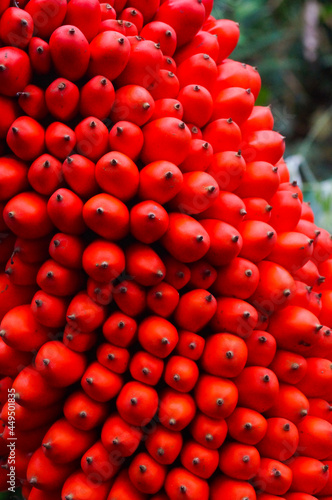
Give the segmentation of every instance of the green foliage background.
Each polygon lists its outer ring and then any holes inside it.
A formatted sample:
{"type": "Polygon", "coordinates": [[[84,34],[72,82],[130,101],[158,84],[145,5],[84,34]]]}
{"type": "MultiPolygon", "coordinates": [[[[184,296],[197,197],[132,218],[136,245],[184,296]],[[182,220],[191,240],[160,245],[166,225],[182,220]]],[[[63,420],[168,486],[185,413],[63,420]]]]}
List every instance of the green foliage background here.
{"type": "Polygon", "coordinates": [[[312,202],[318,224],[332,231],[332,5],[331,1],[305,0],[215,0],[213,14],[216,18],[230,18],[240,23],[241,36],[238,46],[231,57],[258,67],[262,80],[262,88],[257,104],[264,105],[271,104],[275,120],[275,129],[287,137],[286,159],[288,156],[293,178],[302,181],[306,199],[312,202]]]}

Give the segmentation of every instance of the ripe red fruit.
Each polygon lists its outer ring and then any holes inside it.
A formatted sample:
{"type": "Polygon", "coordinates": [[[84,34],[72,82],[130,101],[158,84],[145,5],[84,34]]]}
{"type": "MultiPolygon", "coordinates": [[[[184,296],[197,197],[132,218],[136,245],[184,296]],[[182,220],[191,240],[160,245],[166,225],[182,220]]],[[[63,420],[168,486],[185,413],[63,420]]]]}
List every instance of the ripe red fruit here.
{"type": "Polygon", "coordinates": [[[169,219],[169,225],[168,229],[161,240],[162,244],[171,255],[182,262],[194,262],[198,260],[206,254],[210,245],[210,238],[207,232],[201,224],[188,215],[176,213],[171,213],[169,219]]]}
{"type": "Polygon", "coordinates": [[[115,345],[122,347],[126,347],[132,343],[135,337],[136,332],[137,328],[137,324],[134,319],[120,312],[114,312],[106,320],[103,325],[103,334],[107,340],[115,345]]]}
{"type": "Polygon", "coordinates": [[[245,407],[255,410],[262,413],[272,407],[277,401],[279,390],[279,384],[276,375],[269,369],[265,367],[252,366],[245,368],[238,377],[234,379],[234,384],[236,385],[239,395],[239,405],[245,407]]]}
{"type": "Polygon", "coordinates": [[[67,10],[65,19],[64,24],[70,25],[72,24],[78,27],[82,31],[89,42],[97,35],[99,26],[101,21],[101,14],[100,5],[98,0],[74,0],[71,4],[67,6],[67,10]]]}
{"type": "Polygon", "coordinates": [[[132,280],[127,280],[125,281],[120,281],[117,285],[113,287],[113,297],[115,302],[121,311],[127,315],[134,317],[140,315],[145,311],[146,307],[146,290],[143,286],[132,280]]]}
{"type": "Polygon", "coordinates": [[[146,449],[155,460],[161,464],[169,465],[173,463],[179,455],[182,448],[183,442],[182,434],[179,432],[170,430],[161,425],[157,425],[148,435],[145,442],[146,449]]]}
{"type": "Polygon", "coordinates": [[[0,63],[2,76],[0,86],[0,94],[7,96],[16,96],[17,92],[21,92],[30,82],[32,74],[30,61],[28,55],[21,49],[13,47],[2,47],[0,50],[0,63]]]}
{"type": "Polygon", "coordinates": [[[159,403],[158,418],[161,424],[168,429],[174,431],[181,431],[186,427],[187,427],[194,417],[196,409],[195,403],[193,397],[189,394],[181,393],[169,388],[163,390],[159,398],[159,403]]]}
{"type": "Polygon", "coordinates": [[[14,349],[18,349],[21,351],[28,352],[37,349],[48,340],[50,334],[49,330],[36,321],[29,305],[22,305],[10,309],[4,316],[1,322],[1,337],[8,346],[14,349]]]}
{"type": "Polygon", "coordinates": [[[167,230],[169,219],[167,212],[159,203],[150,201],[144,201],[139,203],[132,208],[130,214],[130,232],[134,237],[143,243],[148,244],[152,243],[160,238],[167,230]]]}
{"type": "Polygon", "coordinates": [[[315,495],[322,490],[328,481],[329,473],[328,467],[316,459],[308,457],[294,457],[289,462],[289,468],[291,469],[293,476],[289,491],[299,491],[309,494],[315,495]]]}
{"type": "Polygon", "coordinates": [[[96,180],[100,187],[106,192],[118,198],[122,201],[127,201],[135,196],[138,189],[139,181],[139,174],[138,169],[134,162],[129,157],[122,153],[114,151],[106,154],[100,158],[96,165],[95,174],[96,180]]]}
{"type": "Polygon", "coordinates": [[[80,291],[71,301],[67,310],[67,321],[72,328],[87,333],[92,332],[98,328],[104,323],[106,316],[106,308],[92,301],[86,292],[80,291]]]}
{"type": "Polygon", "coordinates": [[[125,204],[116,198],[105,193],[102,193],[90,198],[85,204],[83,208],[83,218],[87,226],[100,236],[108,240],[113,241],[119,240],[126,236],[129,231],[129,211],[125,204]]]}
{"type": "MultiPolygon", "coordinates": [[[[160,21],[153,21],[145,25],[140,31],[140,36],[142,37],[160,44],[160,47],[163,54],[167,56],[171,56],[175,53],[177,38],[176,34],[174,30],[170,25],[160,21]]],[[[133,3],[132,1],[129,3],[133,3]]]]}
{"type": "Polygon", "coordinates": [[[203,4],[199,2],[190,2],[187,0],[181,0],[180,3],[173,0],[168,0],[163,3],[156,15],[154,20],[164,22],[173,27],[177,35],[177,46],[181,46],[190,41],[200,29],[203,24],[205,17],[205,9],[203,4]],[[184,21],[187,29],[183,30],[184,21]]]}
{"type": "Polygon", "coordinates": [[[211,500],[217,500],[224,497],[232,498],[232,500],[241,500],[246,497],[249,500],[255,500],[256,496],[256,493],[252,485],[246,481],[235,480],[223,475],[216,476],[211,485],[211,500]]]}
{"type": "Polygon", "coordinates": [[[297,384],[304,376],[307,370],[307,363],[306,359],[302,356],[298,354],[283,350],[279,349],[275,355],[270,367],[275,373],[280,381],[290,384],[297,384]]]}
{"type": "Polygon", "coordinates": [[[38,404],[42,408],[50,406],[62,399],[64,392],[62,388],[52,388],[32,365],[28,365],[18,374],[13,383],[12,387],[15,391],[15,400],[22,406],[29,409],[34,410],[38,404]]]}
{"type": "Polygon", "coordinates": [[[282,495],[288,491],[292,483],[293,474],[291,469],[286,465],[276,460],[269,458],[262,458],[260,467],[253,481],[253,484],[264,492],[277,495],[282,495]]]}
{"type": "Polygon", "coordinates": [[[178,165],[184,161],[190,150],[191,135],[187,126],[181,121],[176,118],[168,117],[164,117],[153,121],[144,126],[143,130],[144,138],[144,145],[141,154],[142,161],[146,164],[160,160],[168,161],[178,165]]]}
{"type": "Polygon", "coordinates": [[[49,245],[49,254],[55,261],[64,266],[73,269],[81,269],[82,263],[82,259],[83,253],[85,246],[84,242],[77,236],[61,233],[56,233],[53,237],[49,245]]]}
{"type": "Polygon", "coordinates": [[[95,483],[90,480],[88,476],[83,473],[80,469],[68,477],[62,489],[61,495],[65,498],[65,496],[73,496],[73,498],[80,496],[84,498],[88,498],[91,500],[106,500],[112,483],[112,481],[100,482],[95,483]]]}
{"type": "Polygon", "coordinates": [[[158,394],[153,388],[139,382],[132,381],[125,384],[117,398],[116,403],[117,409],[121,417],[127,422],[132,425],[142,427],[148,424],[155,414],[158,407],[158,394]]]}
{"type": "Polygon", "coordinates": [[[299,441],[299,433],[295,424],[284,418],[277,417],[273,418],[268,418],[266,432],[263,438],[256,446],[261,456],[275,459],[283,462],[293,456],[297,449],[299,441]]]}
{"type": "Polygon", "coordinates": [[[0,200],[9,200],[24,190],[28,189],[27,175],[28,171],[27,164],[19,159],[13,156],[12,157],[8,156],[9,157],[2,157],[1,160],[0,172],[2,181],[0,189],[0,200]]]}
{"type": "Polygon", "coordinates": [[[116,77],[120,75],[126,66],[130,56],[130,44],[127,38],[116,31],[105,31],[98,34],[92,41],[90,45],[90,50],[91,52],[89,66],[89,74],[92,76],[102,75],[112,82],[116,77]]]}
{"type": "Polygon", "coordinates": [[[164,483],[166,475],[166,467],[155,461],[151,456],[144,452],[142,452],[135,456],[129,467],[128,472],[129,477],[134,486],[140,491],[144,493],[152,494],[156,493],[160,490],[164,483]]]}
{"type": "Polygon", "coordinates": [[[172,388],[180,392],[190,392],[194,387],[198,379],[199,373],[198,367],[195,362],[187,358],[180,356],[172,356],[168,361],[165,368],[164,379],[167,384],[172,388]]]}
{"type": "Polygon", "coordinates": [[[233,442],[226,444],[223,446],[220,454],[219,467],[224,474],[235,479],[246,480],[251,479],[258,473],[260,466],[260,455],[255,447],[247,444],[233,442]]]}
{"type": "Polygon", "coordinates": [[[110,150],[117,151],[124,154],[134,161],[136,161],[139,156],[143,146],[144,140],[143,132],[139,126],[135,124],[128,121],[118,121],[113,127],[110,131],[109,138],[109,144],[110,150]]]}
{"type": "Polygon", "coordinates": [[[28,172],[28,179],[34,190],[43,195],[50,196],[60,187],[63,181],[62,168],[61,162],[56,158],[48,154],[44,154],[35,160],[31,165],[28,172]]]}
{"type": "Polygon", "coordinates": [[[75,131],[77,143],[77,152],[95,162],[105,154],[108,152],[108,130],[105,124],[97,118],[91,116],[86,118],[75,127],[75,131]]]}
{"type": "MultiPolygon", "coordinates": [[[[147,496],[136,489],[130,480],[128,473],[128,469],[122,469],[119,474],[116,478],[108,496],[105,493],[105,500],[107,499],[120,497],[124,500],[146,500],[147,496]]],[[[96,500],[100,500],[99,496],[96,500]]]]}
{"type": "Polygon", "coordinates": [[[233,259],[237,257],[241,250],[242,246],[242,238],[239,232],[232,226],[220,220],[212,219],[204,219],[199,221],[205,230],[206,230],[210,238],[210,248],[206,254],[206,258],[213,266],[221,266],[229,264],[233,259]]]}
{"type": "Polygon", "coordinates": [[[59,27],[53,31],[49,41],[49,45],[53,64],[58,74],[62,77],[66,78],[71,81],[78,81],[86,72],[89,64],[90,52],[90,47],[88,41],[82,32],[78,27],[71,25],[65,25],[59,27]]]}
{"type": "Polygon", "coordinates": [[[128,367],[130,356],[128,350],[111,344],[104,343],[99,346],[97,350],[97,358],[100,363],[104,366],[108,368],[116,373],[122,373],[126,372],[128,367]]]}
{"type": "Polygon", "coordinates": [[[23,116],[16,119],[12,124],[7,134],[7,143],[15,155],[21,159],[26,161],[30,161],[34,160],[44,152],[45,146],[45,130],[35,119],[28,116],[23,116]]]}
{"type": "MultiPolygon", "coordinates": [[[[179,166],[180,170],[184,173],[195,171],[204,171],[210,166],[213,159],[213,150],[211,145],[207,142],[200,139],[192,139],[190,145],[189,152],[186,158],[179,166]]],[[[181,105],[179,103],[174,105],[173,109],[182,109],[176,107],[181,105]]],[[[156,102],[161,102],[161,100],[156,102]]]]}
{"type": "Polygon", "coordinates": [[[235,377],[240,374],[246,364],[247,356],[247,348],[244,340],[234,335],[226,333],[220,333],[211,336],[207,339],[201,360],[201,366],[207,373],[222,377],[230,378],[235,377]]]}
{"type": "Polygon", "coordinates": [[[219,193],[219,188],[217,183],[211,175],[200,171],[188,172],[183,175],[183,182],[181,190],[170,202],[170,208],[176,209],[182,213],[190,214],[190,215],[202,213],[203,212],[211,207],[217,198],[219,193]]]}
{"type": "Polygon", "coordinates": [[[289,306],[277,312],[270,318],[269,331],[275,338],[280,348],[301,354],[305,354],[308,349],[317,342],[317,333],[321,328],[318,318],[309,311],[303,308],[295,306],[289,306]]]}
{"type": "Polygon", "coordinates": [[[170,322],[163,318],[156,316],[149,316],[140,323],[138,330],[138,339],[143,348],[148,352],[158,357],[163,358],[167,357],[175,347],[178,339],[178,334],[176,329],[170,322]]]}
{"type": "Polygon", "coordinates": [[[30,41],[34,30],[34,25],[32,17],[28,12],[16,7],[11,7],[6,9],[1,17],[0,26],[0,37],[4,45],[10,45],[22,49],[26,48],[30,41]]]}
{"type": "Polygon", "coordinates": [[[31,66],[33,70],[36,74],[45,75],[49,73],[51,69],[51,57],[49,45],[47,42],[38,37],[33,37],[30,41],[28,48],[28,50],[31,66]]]}
{"type": "Polygon", "coordinates": [[[173,163],[166,161],[156,161],[147,165],[140,171],[139,178],[139,197],[144,200],[152,200],[161,204],[163,204],[169,201],[181,190],[183,183],[183,176],[179,168],[173,163]]]}
{"type": "Polygon", "coordinates": [[[67,9],[67,4],[65,0],[57,0],[56,4],[51,0],[31,0],[26,4],[25,9],[33,18],[35,30],[35,34],[44,39],[48,39],[52,35],[53,31],[63,23],[67,9]]]}
{"type": "Polygon", "coordinates": [[[115,92],[115,100],[110,117],[114,123],[124,120],[131,122],[139,126],[143,125],[149,121],[154,111],[154,100],[148,90],[141,86],[137,85],[127,85],[122,87],[115,92]]]}
{"type": "Polygon", "coordinates": [[[74,154],[70,156],[67,156],[62,165],[62,171],[65,181],[74,192],[80,197],[89,199],[99,191],[99,188],[96,182],[94,173],[95,171],[95,164],[87,158],[80,155],[74,154]]]}
{"type": "Polygon", "coordinates": [[[165,267],[161,259],[156,252],[147,245],[136,243],[127,248],[126,255],[126,270],[131,276],[135,278],[138,283],[144,286],[153,286],[159,283],[165,275],[166,271],[165,267]]]}
{"type": "Polygon", "coordinates": [[[13,197],[6,205],[4,209],[4,219],[8,227],[19,237],[29,239],[37,239],[47,235],[52,230],[53,225],[48,215],[46,208],[47,207],[45,199],[41,196],[32,192],[27,192],[25,193],[21,193],[13,197]]]}
{"type": "Polygon", "coordinates": [[[308,414],[309,406],[309,401],[301,391],[292,385],[284,384],[280,384],[279,391],[275,403],[265,414],[268,417],[280,417],[285,418],[296,424],[298,424],[308,414]]]}
{"type": "Polygon", "coordinates": [[[195,388],[195,398],[198,408],[206,415],[212,418],[224,418],[229,416],[235,409],[238,399],[238,390],[232,381],[222,378],[204,374],[201,374],[195,388]]]}
{"type": "Polygon", "coordinates": [[[54,192],[52,196],[49,199],[47,205],[47,211],[50,218],[54,224],[60,231],[74,235],[78,235],[83,233],[86,226],[85,226],[82,214],[83,208],[83,202],[76,194],[68,189],[62,188],[54,192]]]}
{"type": "Polygon", "coordinates": [[[62,487],[63,483],[67,478],[76,468],[76,464],[56,464],[45,456],[42,446],[33,453],[30,459],[27,470],[27,480],[37,488],[48,493],[50,491],[54,491],[62,487]]]}
{"type": "Polygon", "coordinates": [[[234,411],[227,419],[228,432],[232,438],[241,443],[251,445],[255,445],[263,439],[267,429],[267,422],[261,414],[254,410],[238,406],[234,411]]]}
{"type": "Polygon", "coordinates": [[[173,287],[165,282],[161,282],[150,289],[147,294],[147,305],[153,313],[166,318],[172,314],[176,308],[178,304],[179,300],[179,294],[177,290],[173,287]]]}
{"type": "Polygon", "coordinates": [[[111,459],[113,454],[115,459],[117,454],[119,454],[119,458],[131,456],[137,450],[142,438],[142,431],[137,427],[131,426],[116,413],[114,413],[108,417],[103,426],[101,434],[101,438],[103,445],[107,450],[111,459]]]}
{"type": "Polygon", "coordinates": [[[240,254],[240,256],[252,261],[256,263],[268,257],[276,243],[277,237],[271,226],[261,221],[249,220],[241,223],[239,227],[239,231],[241,234],[243,241],[243,245],[240,254]]]}
{"type": "Polygon", "coordinates": [[[209,496],[209,487],[207,482],[183,468],[172,468],[166,477],[165,486],[165,490],[170,500],[181,500],[184,495],[193,500],[208,500],[209,496]]]}
{"type": "Polygon", "coordinates": [[[203,134],[203,139],[210,143],[216,156],[215,156],[210,168],[208,170],[208,174],[214,172],[219,185],[221,189],[226,189],[232,191],[236,189],[240,184],[246,167],[245,162],[241,155],[240,149],[241,141],[241,131],[237,124],[230,118],[226,119],[219,119],[212,122],[205,127],[203,134]],[[228,166],[228,162],[232,159],[231,163],[228,166]],[[223,154],[217,154],[218,153],[225,153],[223,154]]]}
{"type": "Polygon", "coordinates": [[[162,375],[164,368],[164,363],[161,359],[154,356],[150,354],[145,351],[137,351],[131,359],[129,369],[132,377],[136,380],[153,386],[158,383],[162,375]]]}
{"type": "Polygon", "coordinates": [[[258,314],[255,308],[243,300],[229,297],[219,297],[217,300],[217,311],[210,324],[213,331],[220,332],[229,332],[244,338],[248,338],[257,325],[258,321],[258,314]]]}
{"type": "MultiPolygon", "coordinates": [[[[4,330],[0,330],[1,335],[0,344],[0,357],[2,374],[9,376],[16,376],[19,372],[21,367],[27,366],[31,363],[32,359],[32,354],[28,352],[17,351],[5,343],[3,339],[4,337],[4,330]]],[[[4,420],[3,416],[0,417],[4,420]]]]}
{"type": "MultiPolygon", "coordinates": [[[[159,45],[150,40],[145,40],[139,37],[128,37],[131,47],[130,57],[125,68],[116,80],[116,86],[137,85],[149,89],[151,84],[154,82],[157,75],[162,64],[163,58],[159,45]]],[[[125,33],[135,35],[136,33],[136,26],[126,21],[124,24],[126,30],[128,26],[135,29],[132,33],[125,33]]]]}
{"type": "Polygon", "coordinates": [[[48,152],[57,157],[58,159],[63,160],[71,153],[75,146],[77,141],[75,133],[71,128],[64,124],[60,122],[53,122],[47,127],[45,135],[45,142],[48,152]]]}
{"type": "Polygon", "coordinates": [[[243,155],[246,161],[265,161],[275,165],[283,156],[285,149],[285,144],[284,137],[277,132],[270,130],[259,130],[252,133],[246,137],[243,147],[243,155]]]}
{"type": "Polygon", "coordinates": [[[197,413],[190,426],[190,431],[192,436],[195,440],[203,446],[209,449],[216,450],[221,447],[221,446],[225,440],[227,433],[227,425],[225,419],[217,419],[211,418],[202,413],[197,413]]]}
{"type": "MultiPolygon", "coordinates": [[[[257,69],[247,64],[242,63],[229,59],[225,59],[218,67],[218,75],[214,91],[216,94],[220,91],[227,88],[236,87],[246,89],[250,88],[255,98],[258,96],[261,86],[261,79],[257,70],[257,69]]],[[[255,106],[251,114],[241,127],[243,135],[256,130],[272,130],[273,126],[273,117],[270,108],[271,107],[255,106]]]]}
{"type": "Polygon", "coordinates": [[[212,58],[216,62],[218,58],[219,48],[219,44],[217,38],[212,34],[205,31],[199,31],[188,44],[178,49],[174,57],[178,65],[188,59],[192,56],[198,54],[205,54],[212,58]]]}
{"type": "Polygon", "coordinates": [[[215,280],[212,288],[215,293],[219,295],[232,296],[241,299],[248,299],[253,294],[257,287],[259,280],[259,270],[257,266],[244,258],[235,257],[228,265],[218,268],[217,278],[215,280]]]}
{"type": "Polygon", "coordinates": [[[99,426],[105,419],[108,413],[108,407],[106,404],[98,402],[92,399],[81,390],[71,393],[64,402],[63,409],[64,415],[70,424],[76,428],[87,431],[99,426]]]}
{"type": "Polygon", "coordinates": [[[39,350],[35,360],[35,364],[36,368],[50,385],[57,387],[66,387],[78,381],[82,376],[86,367],[86,357],[67,348],[59,341],[51,341],[45,343],[39,350]]]}
{"type": "Polygon", "coordinates": [[[175,312],[174,319],[176,323],[180,328],[194,332],[198,332],[200,330],[209,322],[216,312],[217,305],[215,297],[207,291],[203,289],[198,289],[185,293],[180,299],[179,303],[175,312]]]}
{"type": "Polygon", "coordinates": [[[208,479],[214,473],[218,466],[219,454],[216,450],[209,449],[199,444],[194,441],[187,441],[184,445],[181,452],[181,462],[184,467],[191,472],[204,479],[208,479]]]}
{"type": "Polygon", "coordinates": [[[114,398],[119,392],[123,384],[123,381],[121,376],[112,372],[97,362],[92,362],[87,368],[81,379],[81,386],[88,396],[99,402],[107,402],[114,398]]]}
{"type": "Polygon", "coordinates": [[[165,281],[173,286],[177,289],[183,288],[190,280],[191,272],[188,266],[181,262],[177,260],[168,254],[164,258],[166,268],[166,272],[165,281]]]}
{"type": "Polygon", "coordinates": [[[37,120],[41,120],[47,116],[48,110],[46,104],[45,97],[45,93],[43,89],[35,85],[30,84],[26,86],[22,92],[18,93],[19,97],[18,103],[23,111],[28,115],[33,118],[37,120]]]}
{"type": "Polygon", "coordinates": [[[99,75],[97,75],[86,83],[81,89],[80,94],[80,101],[79,106],[80,114],[84,117],[94,116],[102,121],[108,117],[113,105],[115,97],[115,92],[111,81],[104,77],[99,75]]]}
{"type": "Polygon", "coordinates": [[[61,121],[69,121],[76,116],[78,109],[80,94],[78,87],[73,83],[63,78],[58,78],[51,83],[46,90],[45,94],[45,98],[48,111],[57,119],[61,121]]]}
{"type": "Polygon", "coordinates": [[[121,468],[121,464],[114,463],[113,457],[109,453],[104,447],[100,441],[97,441],[94,445],[89,448],[84,454],[81,459],[81,467],[83,471],[86,475],[94,478],[94,481],[104,482],[109,480],[117,474],[121,468]]]}

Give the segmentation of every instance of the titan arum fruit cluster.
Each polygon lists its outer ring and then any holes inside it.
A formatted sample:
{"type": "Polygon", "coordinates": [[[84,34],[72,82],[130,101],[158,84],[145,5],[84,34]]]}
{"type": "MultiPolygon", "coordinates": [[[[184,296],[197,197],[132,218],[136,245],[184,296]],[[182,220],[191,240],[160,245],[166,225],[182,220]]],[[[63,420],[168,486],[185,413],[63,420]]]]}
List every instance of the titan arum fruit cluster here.
{"type": "Polygon", "coordinates": [[[332,352],[332,235],[315,224],[314,215],[284,162],[285,138],[275,130],[270,107],[254,105],[262,85],[257,68],[231,58],[240,35],[237,22],[211,17],[213,0],[58,0],[0,0],[0,475],[0,489],[33,500],[332,500],[332,352]]]}

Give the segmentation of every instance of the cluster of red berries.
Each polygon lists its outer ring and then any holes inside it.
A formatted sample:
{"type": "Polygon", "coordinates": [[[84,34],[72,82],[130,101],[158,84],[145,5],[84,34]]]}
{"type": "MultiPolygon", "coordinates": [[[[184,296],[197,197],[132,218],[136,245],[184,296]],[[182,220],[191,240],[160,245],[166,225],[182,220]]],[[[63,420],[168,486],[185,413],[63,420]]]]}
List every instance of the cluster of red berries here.
{"type": "Polygon", "coordinates": [[[0,490],[21,488],[28,500],[332,500],[332,425],[332,235],[314,224],[314,216],[295,181],[291,183],[284,155],[284,137],[274,130],[270,107],[254,106],[261,84],[257,69],[229,58],[239,39],[239,27],[235,22],[210,16],[213,0],[69,0],[20,0],[18,4],[0,0],[0,321],[0,490]]]}

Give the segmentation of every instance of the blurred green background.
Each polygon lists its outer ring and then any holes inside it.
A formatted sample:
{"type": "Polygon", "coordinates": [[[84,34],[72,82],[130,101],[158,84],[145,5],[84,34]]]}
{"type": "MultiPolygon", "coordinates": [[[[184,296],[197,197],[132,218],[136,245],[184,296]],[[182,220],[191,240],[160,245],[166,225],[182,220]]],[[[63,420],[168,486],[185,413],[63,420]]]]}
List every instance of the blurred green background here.
{"type": "Polygon", "coordinates": [[[262,78],[262,88],[257,104],[262,105],[271,104],[275,120],[275,129],[287,137],[286,158],[292,174],[292,178],[302,182],[306,200],[311,202],[315,212],[317,223],[332,232],[332,1],[310,0],[215,0],[213,13],[214,17],[232,19],[240,23],[241,34],[239,43],[231,58],[256,66],[262,78]]]}

